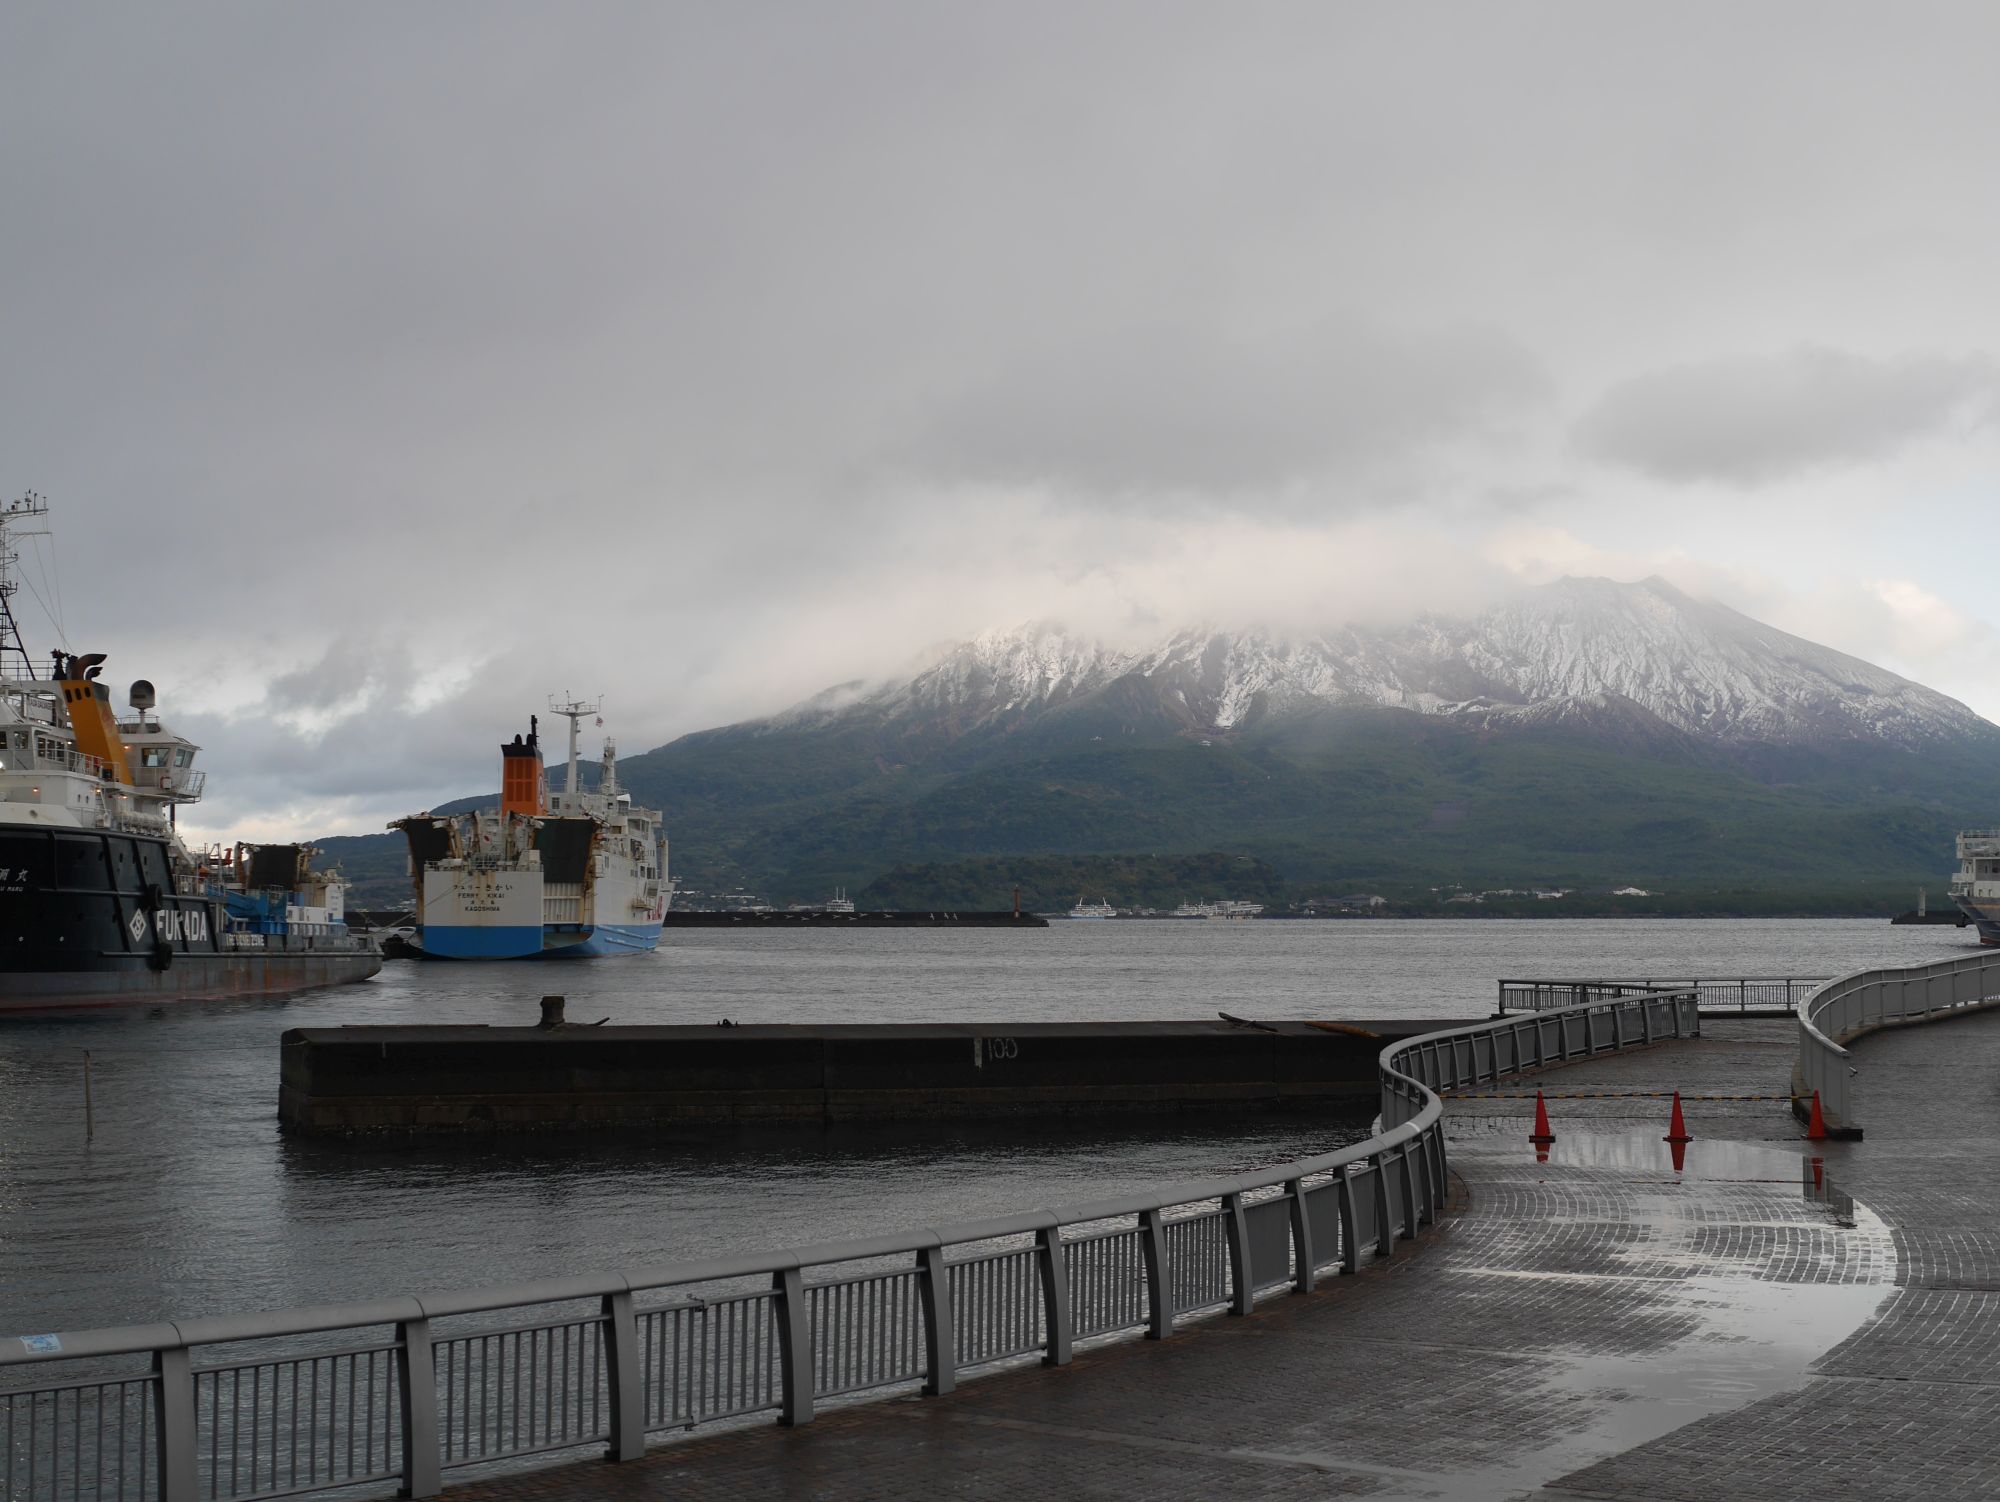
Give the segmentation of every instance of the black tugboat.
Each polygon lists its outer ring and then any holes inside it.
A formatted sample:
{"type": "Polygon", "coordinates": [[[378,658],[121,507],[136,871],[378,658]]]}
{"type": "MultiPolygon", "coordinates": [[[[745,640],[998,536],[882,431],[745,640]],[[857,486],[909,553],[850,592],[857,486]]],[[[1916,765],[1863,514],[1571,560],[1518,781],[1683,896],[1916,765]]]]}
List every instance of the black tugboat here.
{"type": "Polygon", "coordinates": [[[23,648],[12,608],[16,538],[46,514],[46,504],[33,495],[0,509],[0,1011],[284,993],[367,978],[381,969],[380,951],[347,929],[341,878],[311,870],[309,846],[268,844],[190,849],[175,829],[175,809],[200,799],[206,774],[193,766],[199,748],[158,721],[152,684],[142,679],[130,685],[128,716],[118,716],[100,676],[104,654],[53,653],[45,676],[23,648]]]}

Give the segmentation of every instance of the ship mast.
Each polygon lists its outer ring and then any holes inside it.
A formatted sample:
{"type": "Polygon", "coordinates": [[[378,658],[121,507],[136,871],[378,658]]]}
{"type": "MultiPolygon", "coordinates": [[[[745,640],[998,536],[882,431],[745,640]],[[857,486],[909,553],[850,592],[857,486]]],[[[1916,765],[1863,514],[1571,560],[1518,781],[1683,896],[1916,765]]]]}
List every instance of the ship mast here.
{"type": "Polygon", "coordinates": [[[564,793],[572,796],[577,790],[577,778],[580,718],[587,715],[596,716],[601,708],[601,699],[587,703],[573,698],[560,703],[551,695],[549,703],[551,713],[563,716],[569,720],[567,765],[564,793]]]}
{"type": "MultiPolygon", "coordinates": [[[[15,571],[20,559],[16,543],[20,537],[49,535],[43,527],[24,529],[22,525],[47,517],[46,499],[31,491],[19,499],[0,508],[0,679],[35,680],[38,676],[20,633],[11,600],[20,585],[15,571]]],[[[16,707],[26,717],[25,695],[20,695],[16,707]]]]}

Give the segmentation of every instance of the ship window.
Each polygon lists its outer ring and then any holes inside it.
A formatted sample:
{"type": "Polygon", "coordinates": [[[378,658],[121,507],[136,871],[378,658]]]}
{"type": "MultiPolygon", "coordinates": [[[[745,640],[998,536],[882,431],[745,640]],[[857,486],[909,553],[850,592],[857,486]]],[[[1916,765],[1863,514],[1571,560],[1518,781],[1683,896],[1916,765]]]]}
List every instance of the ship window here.
{"type": "Polygon", "coordinates": [[[166,754],[166,748],[158,747],[147,747],[143,749],[141,765],[147,768],[160,768],[167,765],[166,754]]]}
{"type": "Polygon", "coordinates": [[[174,753],[174,766],[183,768],[189,766],[192,760],[192,751],[186,748],[177,748],[174,753]]]}

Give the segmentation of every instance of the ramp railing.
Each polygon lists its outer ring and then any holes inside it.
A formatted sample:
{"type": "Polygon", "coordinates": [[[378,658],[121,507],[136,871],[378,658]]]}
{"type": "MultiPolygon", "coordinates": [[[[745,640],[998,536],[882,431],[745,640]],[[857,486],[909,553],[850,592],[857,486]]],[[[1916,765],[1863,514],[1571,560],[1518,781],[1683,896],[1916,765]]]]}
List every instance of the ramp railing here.
{"type": "Polygon", "coordinates": [[[593,1445],[616,1461],[643,1456],[649,1437],[764,1413],[800,1425],[827,1399],[898,1389],[948,1393],[961,1377],[1023,1358],[1065,1365],[1079,1340],[1167,1336],[1190,1316],[1249,1313],[1259,1296],[1312,1290],[1323,1275],[1354,1272],[1435,1221],[1445,1202],[1446,1163],[1440,1092],[1579,1057],[1699,1032],[1693,994],[1652,993],[1418,1036],[1384,1048],[1378,1063],[1381,1111],[1377,1134],[1360,1144],[1252,1173],[1169,1185],[1132,1195],[862,1239],[505,1287],[129,1327],[0,1338],[0,1495],[14,1502],[121,1498],[230,1502],[394,1483],[406,1497],[436,1496],[447,1472],[593,1445]]]}
{"type": "Polygon", "coordinates": [[[2000,955],[1981,952],[1926,965],[1862,970],[1821,984],[1797,1005],[1798,1049],[1792,1088],[1794,1109],[1801,1119],[1809,1119],[1811,1099],[1817,1092],[1828,1133],[1838,1137],[1860,1138],[1860,1076],[1845,1043],[1876,1029],[1928,1022],[2000,1004],[2000,955]]]}
{"type": "Polygon", "coordinates": [[[1823,983],[1824,977],[1706,977],[1671,979],[1596,978],[1565,979],[1504,979],[1498,982],[1498,1008],[1499,1012],[1545,1010],[1654,991],[1694,991],[1703,1015],[1780,1015],[1792,1012],[1797,1004],[1823,983]]]}

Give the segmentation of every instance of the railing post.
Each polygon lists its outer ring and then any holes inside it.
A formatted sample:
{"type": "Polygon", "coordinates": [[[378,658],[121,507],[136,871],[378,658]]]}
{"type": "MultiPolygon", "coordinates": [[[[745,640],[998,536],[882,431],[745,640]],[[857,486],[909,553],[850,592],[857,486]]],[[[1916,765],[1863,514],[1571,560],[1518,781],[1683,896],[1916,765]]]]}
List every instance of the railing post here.
{"type": "Polygon", "coordinates": [[[919,1296],[924,1327],[926,1374],[923,1393],[933,1396],[947,1394],[955,1389],[956,1354],[954,1317],[948,1267],[944,1246],[922,1248],[919,1253],[919,1296]]]}
{"type": "Polygon", "coordinates": [[[1640,1007],[1642,1041],[1649,1046],[1654,1040],[1651,1010],[1653,1003],[1650,998],[1641,1000],[1640,1007]]]}
{"type": "Polygon", "coordinates": [[[1225,1195],[1223,1202],[1224,1222],[1231,1281],[1231,1298],[1229,1309],[1230,1315],[1248,1315],[1253,1305],[1253,1279],[1247,1228],[1247,1219],[1240,1192],[1225,1195]]]}
{"type": "Polygon", "coordinates": [[[1072,1353],[1072,1318],[1063,1244],[1059,1227],[1051,1226],[1037,1231],[1037,1263],[1041,1280],[1046,1322],[1047,1344],[1044,1365],[1059,1366],[1069,1364],[1072,1353]]]}
{"type": "Polygon", "coordinates": [[[1344,1166],[1338,1172],[1336,1180],[1337,1208],[1341,1248],[1341,1269],[1344,1274],[1353,1274],[1359,1271],[1359,1237],[1357,1207],[1354,1196],[1352,1177],[1344,1166]]]}
{"type": "Polygon", "coordinates": [[[602,1308],[610,1423],[606,1459],[619,1463],[643,1458],[646,1452],[644,1398],[639,1334],[632,1293],[627,1289],[604,1294],[602,1308]]]}
{"type": "Polygon", "coordinates": [[[1311,1227],[1302,1179],[1294,1178],[1286,1182],[1285,1191],[1288,1198],[1294,1260],[1294,1292],[1312,1293],[1316,1280],[1316,1264],[1311,1227]]]}
{"type": "Polygon", "coordinates": [[[1142,1211],[1140,1228],[1142,1252],[1146,1276],[1148,1303],[1148,1320],[1146,1339],[1163,1340],[1172,1330],[1174,1316],[1168,1283],[1170,1272],[1163,1214],[1159,1208],[1142,1211]]]}
{"type": "Polygon", "coordinates": [[[780,1425],[790,1426],[804,1425],[813,1419],[815,1390],[810,1312],[801,1269],[794,1267],[775,1271],[772,1282],[780,1303],[778,1324],[781,1385],[780,1425]]]}
{"type": "Polygon", "coordinates": [[[440,1457],[432,1339],[428,1317],[399,1321],[396,1328],[402,1448],[400,1498],[427,1498],[437,1496],[441,1489],[440,1457]]]}
{"type": "Polygon", "coordinates": [[[160,1502],[196,1502],[198,1491],[196,1455],[197,1431],[196,1393],[189,1350],[185,1346],[156,1349],[153,1356],[156,1454],[160,1502]]]}
{"type": "Polygon", "coordinates": [[[1401,1239],[1414,1239],[1420,1224],[1425,1217],[1421,1201],[1428,1198],[1427,1184],[1421,1199],[1418,1192],[1418,1167],[1414,1160],[1411,1143],[1405,1142],[1398,1153],[1403,1190],[1404,1210],[1401,1239]]]}
{"type": "Polygon", "coordinates": [[[1373,1171],[1378,1255],[1385,1257],[1392,1255],[1396,1229],[1392,1224],[1387,1162],[1380,1152],[1371,1156],[1369,1162],[1373,1171]]]}
{"type": "Polygon", "coordinates": [[[1427,1133],[1431,1153],[1432,1183],[1435,1209],[1441,1213],[1446,1201],[1446,1184],[1447,1172],[1445,1138],[1442,1118],[1427,1133]]]}

